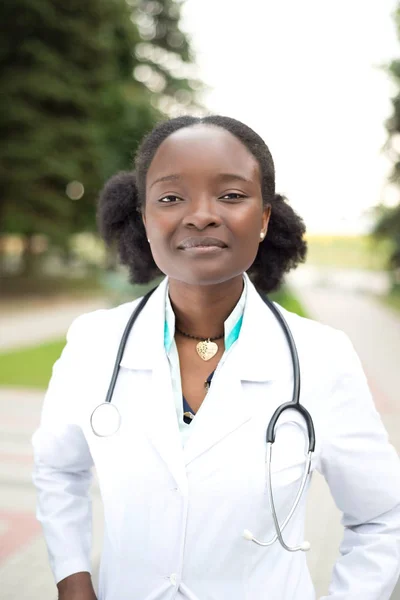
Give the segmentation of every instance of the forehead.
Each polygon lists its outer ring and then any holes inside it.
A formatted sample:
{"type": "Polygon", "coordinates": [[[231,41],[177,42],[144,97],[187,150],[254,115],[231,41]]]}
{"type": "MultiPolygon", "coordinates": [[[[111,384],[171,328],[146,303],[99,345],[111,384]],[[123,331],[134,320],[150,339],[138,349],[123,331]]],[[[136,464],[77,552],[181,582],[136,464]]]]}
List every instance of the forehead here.
{"type": "Polygon", "coordinates": [[[212,125],[201,124],[183,128],[175,132],[162,142],[154,156],[148,172],[148,179],[159,176],[166,175],[170,172],[179,173],[201,172],[205,174],[230,173],[237,173],[249,179],[255,179],[259,180],[260,176],[258,163],[256,159],[241,141],[232,134],[222,128],[212,125]]]}

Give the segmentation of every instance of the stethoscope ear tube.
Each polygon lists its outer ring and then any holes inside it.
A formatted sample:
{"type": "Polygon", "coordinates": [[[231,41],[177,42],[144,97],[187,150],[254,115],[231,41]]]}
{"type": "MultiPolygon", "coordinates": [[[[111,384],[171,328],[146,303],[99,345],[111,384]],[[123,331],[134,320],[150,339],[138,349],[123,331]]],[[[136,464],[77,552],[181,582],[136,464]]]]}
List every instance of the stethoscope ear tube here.
{"type": "Polygon", "coordinates": [[[308,434],[308,452],[314,452],[315,448],[315,432],[313,422],[310,414],[302,404],[295,404],[291,401],[279,406],[274,413],[268,425],[266,435],[266,442],[272,445],[275,441],[275,430],[278,419],[285,410],[291,409],[301,413],[306,423],[308,434]]]}
{"type": "Polygon", "coordinates": [[[307,426],[309,443],[309,451],[314,452],[315,448],[315,431],[312,419],[309,413],[300,403],[300,391],[301,387],[300,368],[298,353],[294,339],[289,327],[285,319],[279,309],[266,297],[260,294],[261,297],[276,317],[281,326],[286,338],[291,355],[293,370],[293,391],[292,400],[280,406],[273,415],[267,429],[266,439],[267,443],[273,444],[275,440],[275,429],[278,419],[283,412],[288,409],[293,409],[299,412],[305,420],[307,426]]]}

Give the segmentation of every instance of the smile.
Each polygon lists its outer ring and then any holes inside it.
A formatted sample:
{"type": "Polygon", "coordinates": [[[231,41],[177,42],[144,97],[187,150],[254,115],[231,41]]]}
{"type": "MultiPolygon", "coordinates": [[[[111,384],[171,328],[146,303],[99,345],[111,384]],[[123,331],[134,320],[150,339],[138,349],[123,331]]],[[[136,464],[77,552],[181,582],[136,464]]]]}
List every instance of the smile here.
{"type": "Polygon", "coordinates": [[[188,251],[195,253],[200,253],[205,254],[212,253],[220,251],[228,247],[225,242],[218,238],[210,237],[190,237],[185,239],[178,245],[178,249],[188,251]]]}

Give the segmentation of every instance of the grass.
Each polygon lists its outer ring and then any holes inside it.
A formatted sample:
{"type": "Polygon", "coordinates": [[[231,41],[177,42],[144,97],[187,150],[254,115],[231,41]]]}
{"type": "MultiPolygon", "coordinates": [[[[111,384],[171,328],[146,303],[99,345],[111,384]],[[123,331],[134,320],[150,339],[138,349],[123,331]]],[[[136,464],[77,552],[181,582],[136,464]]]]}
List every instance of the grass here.
{"type": "Polygon", "coordinates": [[[288,288],[283,288],[277,292],[270,294],[269,297],[273,301],[278,303],[282,306],[289,311],[299,314],[301,316],[306,317],[308,316],[305,311],[303,307],[295,295],[294,296],[288,288]]]}
{"type": "MultiPolygon", "coordinates": [[[[47,387],[51,374],[53,364],[59,357],[65,344],[65,339],[57,340],[26,348],[13,350],[5,353],[0,353],[0,386],[11,386],[42,389],[47,387]]],[[[270,295],[271,299],[279,303],[289,310],[305,316],[304,310],[298,300],[286,288],[278,292],[270,295]]]]}
{"type": "Polygon", "coordinates": [[[400,290],[396,290],[387,295],[382,298],[381,298],[386,305],[396,310],[400,313],[400,290]]]}
{"type": "Polygon", "coordinates": [[[386,270],[387,266],[387,261],[390,251],[389,244],[384,242],[376,242],[372,237],[365,235],[310,235],[307,236],[308,248],[307,264],[324,267],[348,268],[374,270],[386,270]]]}
{"type": "Polygon", "coordinates": [[[65,339],[44,343],[36,346],[13,350],[6,353],[0,353],[0,385],[7,386],[13,386],[43,389],[47,387],[51,374],[53,364],[58,359],[65,344],[65,339]]]}

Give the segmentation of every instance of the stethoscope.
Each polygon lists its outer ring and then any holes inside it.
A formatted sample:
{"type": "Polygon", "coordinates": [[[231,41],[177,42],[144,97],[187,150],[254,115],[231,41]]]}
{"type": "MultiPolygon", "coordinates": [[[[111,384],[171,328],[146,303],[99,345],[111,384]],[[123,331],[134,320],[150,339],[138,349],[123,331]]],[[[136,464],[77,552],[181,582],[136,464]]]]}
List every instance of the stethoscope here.
{"type": "MultiPolygon", "coordinates": [[[[270,541],[264,542],[258,541],[248,529],[243,532],[243,537],[261,546],[266,547],[273,545],[278,539],[283,548],[289,552],[306,551],[310,550],[310,544],[306,541],[297,546],[290,546],[285,543],[282,533],[292,518],[300,502],[310,474],[312,457],[315,449],[315,432],[313,422],[310,414],[300,403],[300,370],[299,359],[295,343],[289,327],[282,314],[270,300],[260,294],[262,298],[277,319],[285,335],[290,351],[294,378],[292,400],[279,406],[274,413],[268,425],[266,435],[266,468],[267,474],[266,478],[268,493],[269,503],[276,533],[270,541]],[[297,411],[303,418],[307,426],[308,440],[308,451],[304,471],[298,491],[291,509],[285,520],[280,524],[278,520],[273,496],[271,467],[272,455],[272,447],[275,441],[275,431],[278,419],[288,409],[297,411]]],[[[156,288],[144,296],[130,317],[123,333],[118,350],[113,371],[105,401],[94,409],[90,421],[93,432],[96,436],[107,437],[114,434],[119,430],[121,423],[121,416],[117,407],[111,403],[120,367],[121,361],[129,335],[135,322],[156,288]]]]}

